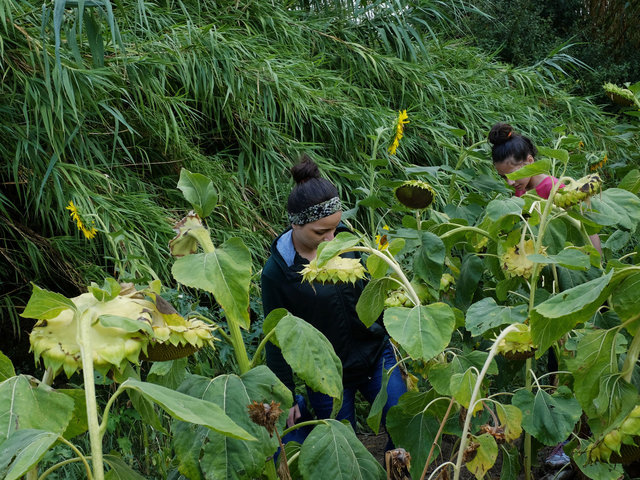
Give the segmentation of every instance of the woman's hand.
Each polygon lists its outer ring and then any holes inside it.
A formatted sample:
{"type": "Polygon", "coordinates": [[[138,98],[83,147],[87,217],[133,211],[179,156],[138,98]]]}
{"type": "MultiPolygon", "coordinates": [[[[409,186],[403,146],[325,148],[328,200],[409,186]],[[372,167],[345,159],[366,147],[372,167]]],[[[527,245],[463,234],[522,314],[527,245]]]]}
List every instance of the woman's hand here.
{"type": "Polygon", "coordinates": [[[299,406],[296,403],[296,405],[290,408],[289,411],[288,417],[286,422],[286,426],[287,428],[293,426],[301,417],[299,406]]]}

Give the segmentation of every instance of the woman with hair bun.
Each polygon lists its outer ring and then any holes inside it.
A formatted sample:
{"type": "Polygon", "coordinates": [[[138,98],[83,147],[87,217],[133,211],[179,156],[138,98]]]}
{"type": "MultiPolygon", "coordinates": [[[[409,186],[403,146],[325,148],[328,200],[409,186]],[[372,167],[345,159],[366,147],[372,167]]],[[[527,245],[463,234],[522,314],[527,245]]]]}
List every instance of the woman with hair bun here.
{"type": "MultiPolygon", "coordinates": [[[[489,141],[492,145],[492,157],[495,169],[501,177],[505,179],[510,186],[514,187],[516,196],[520,197],[530,190],[534,190],[542,199],[548,199],[554,185],[558,182],[557,178],[544,174],[540,174],[515,180],[508,179],[506,175],[514,172],[525,166],[534,162],[537,154],[537,149],[531,140],[527,137],[515,132],[511,125],[504,123],[496,123],[492,128],[488,136],[489,141]]],[[[595,234],[589,237],[594,248],[602,255],[600,237],[595,234]]]]}
{"type": "MultiPolygon", "coordinates": [[[[318,167],[312,159],[305,155],[290,171],[296,183],[288,198],[287,209],[290,226],[271,245],[271,254],[264,267],[261,278],[264,315],[277,308],[285,308],[292,314],[308,322],[327,337],[341,361],[343,369],[343,404],[337,416],[337,420],[348,419],[355,429],[355,395],[358,390],[371,404],[381,389],[382,368],[390,369],[396,362],[389,339],[381,322],[376,322],[370,327],[366,327],[359,318],[355,307],[366,282],[334,284],[303,283],[300,271],[316,256],[318,244],[332,240],[336,234],[347,229],[341,222],[342,208],[336,187],[328,180],[321,177],[318,167]]],[[[269,342],[266,348],[266,364],[295,395],[295,385],[291,368],[285,361],[279,348],[269,342]]],[[[383,412],[383,424],[388,409],[397,403],[399,397],[407,390],[398,368],[394,369],[387,387],[388,400],[383,412]]],[[[314,391],[307,387],[309,402],[318,418],[330,418],[334,400],[327,395],[314,391]]],[[[286,426],[291,426],[301,418],[299,395],[295,405],[290,410],[286,426]]],[[[355,251],[343,255],[359,259],[355,251]]]]}
{"type": "Polygon", "coordinates": [[[536,193],[542,198],[547,199],[557,179],[547,175],[541,174],[516,180],[507,180],[506,175],[518,170],[524,166],[533,163],[537,154],[537,149],[530,139],[514,131],[511,125],[504,123],[497,123],[492,128],[489,134],[489,141],[492,145],[492,156],[494,165],[499,175],[505,179],[509,185],[515,187],[515,195],[519,197],[529,190],[535,189],[536,193]]]}

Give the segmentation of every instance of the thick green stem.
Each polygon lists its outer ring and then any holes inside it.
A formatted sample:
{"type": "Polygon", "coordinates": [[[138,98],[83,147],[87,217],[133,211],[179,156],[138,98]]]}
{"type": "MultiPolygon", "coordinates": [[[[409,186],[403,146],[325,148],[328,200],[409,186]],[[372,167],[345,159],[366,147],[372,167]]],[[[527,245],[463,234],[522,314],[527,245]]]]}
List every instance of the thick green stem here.
{"type": "Polygon", "coordinates": [[[321,419],[319,420],[312,420],[298,423],[286,429],[282,432],[282,437],[286,436],[286,435],[292,431],[305,426],[313,426],[322,424],[327,422],[326,421],[321,419]]]}
{"type": "Polygon", "coordinates": [[[622,368],[622,377],[626,382],[631,382],[633,372],[636,364],[640,355],[640,333],[636,333],[627,352],[626,358],[624,364],[622,368]]]}
{"type": "MultiPolygon", "coordinates": [[[[239,324],[232,318],[227,315],[227,322],[230,334],[229,337],[230,342],[234,350],[234,354],[241,374],[248,372],[251,368],[251,364],[248,357],[239,324]]],[[[216,250],[212,242],[208,230],[195,230],[194,237],[198,239],[200,245],[205,253],[210,253],[216,250]]]]}
{"type": "MultiPolygon", "coordinates": [[[[532,444],[531,435],[525,432],[524,443],[524,468],[525,480],[531,480],[531,470],[532,460],[531,456],[532,450],[532,444]]],[[[531,372],[532,362],[531,358],[527,358],[525,366],[525,386],[527,391],[531,392],[532,388],[532,381],[531,372]]]]}
{"type": "Polygon", "coordinates": [[[468,412],[467,413],[461,438],[461,443],[458,452],[456,464],[454,470],[454,480],[459,480],[462,465],[463,457],[468,441],[468,435],[473,413],[482,382],[497,352],[498,347],[502,339],[510,332],[516,329],[516,325],[511,325],[504,330],[503,330],[496,340],[494,342],[488,356],[476,381],[474,388],[469,404],[468,412]]]}
{"type": "Polygon", "coordinates": [[[93,468],[93,475],[96,480],[104,480],[104,473],[102,443],[95,390],[93,362],[93,357],[90,336],[91,323],[93,319],[90,314],[91,311],[78,311],[75,313],[78,327],[78,343],[80,347],[87,414],[87,418],[91,449],[92,453],[91,457],[93,468]]]}
{"type": "Polygon", "coordinates": [[[124,391],[123,385],[120,385],[116,391],[109,399],[104,409],[103,414],[103,419],[100,425],[100,432],[101,438],[105,434],[107,427],[109,412],[111,407],[115,401],[118,396],[124,391]]]}
{"type": "Polygon", "coordinates": [[[340,254],[352,251],[357,251],[364,252],[375,255],[383,259],[393,270],[398,276],[414,305],[420,305],[420,301],[418,296],[411,284],[403,272],[399,264],[392,257],[387,255],[376,249],[362,246],[363,247],[353,247],[345,249],[339,252],[340,254]]]}
{"type": "Polygon", "coordinates": [[[457,233],[466,231],[476,233],[484,236],[491,239],[492,237],[490,233],[486,231],[476,227],[468,226],[462,226],[457,228],[450,230],[439,236],[443,240],[457,233]]]}
{"type": "Polygon", "coordinates": [[[230,333],[231,342],[234,349],[234,352],[241,374],[248,372],[251,368],[251,363],[250,363],[240,328],[237,322],[227,316],[230,333]]]}
{"type": "Polygon", "coordinates": [[[60,436],[59,441],[66,444],[73,450],[77,457],[72,458],[58,463],[54,465],[45,471],[37,480],[43,480],[51,473],[61,467],[68,464],[77,462],[82,461],[85,467],[87,475],[87,480],[93,480],[91,469],[88,463],[87,459],[72,443],[60,436]]]}
{"type": "Polygon", "coordinates": [[[258,361],[259,361],[260,355],[262,351],[263,350],[270,339],[275,333],[275,328],[274,328],[267,334],[264,337],[258,346],[254,354],[251,364],[251,368],[255,367],[258,361]]]}

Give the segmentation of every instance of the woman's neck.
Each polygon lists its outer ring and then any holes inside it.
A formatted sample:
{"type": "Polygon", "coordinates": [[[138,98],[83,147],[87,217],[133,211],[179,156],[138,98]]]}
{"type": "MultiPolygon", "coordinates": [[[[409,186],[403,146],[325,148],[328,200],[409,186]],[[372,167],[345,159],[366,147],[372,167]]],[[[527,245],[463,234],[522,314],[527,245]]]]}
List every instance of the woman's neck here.
{"type": "Polygon", "coordinates": [[[298,254],[302,257],[310,261],[315,260],[317,253],[317,248],[312,250],[305,248],[303,244],[296,238],[296,234],[295,229],[292,233],[292,241],[295,249],[298,254]]]}
{"type": "Polygon", "coordinates": [[[534,176],[530,177],[530,181],[527,185],[526,190],[530,190],[535,188],[549,175],[543,174],[539,174],[534,176]]]}

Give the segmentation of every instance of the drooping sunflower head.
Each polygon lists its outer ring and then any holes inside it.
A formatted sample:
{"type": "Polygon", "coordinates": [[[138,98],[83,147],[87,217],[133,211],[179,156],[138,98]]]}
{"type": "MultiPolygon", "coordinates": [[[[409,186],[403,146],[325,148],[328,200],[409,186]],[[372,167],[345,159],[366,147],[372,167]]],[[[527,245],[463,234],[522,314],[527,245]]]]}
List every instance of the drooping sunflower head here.
{"type": "Polygon", "coordinates": [[[418,180],[408,180],[395,189],[395,195],[399,202],[405,206],[412,209],[424,209],[430,206],[433,202],[436,196],[435,190],[426,182],[418,180]]]}
{"type": "Polygon", "coordinates": [[[167,360],[187,355],[212,342],[212,327],[200,321],[187,320],[178,315],[173,308],[156,293],[154,288],[138,291],[133,288],[122,288],[111,278],[111,289],[103,290],[92,284],[89,292],[71,299],[63,299],[66,308],[62,307],[59,299],[51,309],[41,307],[47,299],[59,295],[36,288],[22,316],[39,319],[30,335],[31,349],[34,353],[36,362],[42,359],[46,368],[52,368],[55,375],[63,370],[68,377],[83,367],[81,349],[89,348],[95,369],[104,373],[113,368],[122,369],[127,361],[137,364],[140,358],[155,360],[167,360]],[[168,356],[163,350],[164,345],[170,351],[168,356]],[[86,333],[80,336],[81,329],[86,333]]]}
{"type": "Polygon", "coordinates": [[[516,329],[508,333],[500,342],[497,349],[497,352],[502,354],[507,358],[513,360],[526,359],[524,358],[532,357],[535,353],[536,347],[533,343],[529,325],[525,324],[516,324],[516,329]]]}
{"type": "MultiPolygon", "coordinates": [[[[523,249],[520,244],[519,244],[507,249],[507,250],[500,258],[502,267],[507,277],[511,277],[520,276],[528,279],[532,273],[534,263],[526,257],[527,255],[531,255],[535,253],[535,247],[532,240],[525,240],[523,249]]],[[[546,248],[542,247],[540,253],[546,253],[546,248]]]]}
{"type": "Polygon", "coordinates": [[[311,283],[316,282],[323,283],[327,282],[332,283],[355,283],[356,281],[365,277],[365,269],[359,259],[355,258],[347,258],[336,256],[325,263],[321,266],[318,265],[317,259],[314,259],[301,270],[302,280],[311,283]]]}

